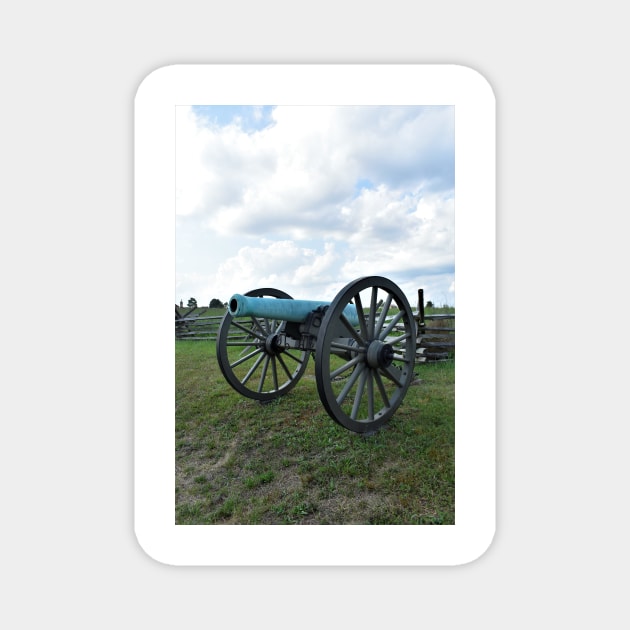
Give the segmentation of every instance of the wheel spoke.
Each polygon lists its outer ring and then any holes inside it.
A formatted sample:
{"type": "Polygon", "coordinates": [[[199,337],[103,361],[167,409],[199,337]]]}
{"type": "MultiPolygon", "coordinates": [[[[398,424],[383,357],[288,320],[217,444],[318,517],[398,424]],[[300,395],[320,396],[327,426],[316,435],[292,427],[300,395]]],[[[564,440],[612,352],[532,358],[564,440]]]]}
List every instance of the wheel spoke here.
{"type": "Polygon", "coordinates": [[[259,347],[257,349],[253,351],[245,356],[230,364],[230,366],[232,369],[237,366],[243,363],[262,351],[259,347]]]}
{"type": "Polygon", "coordinates": [[[272,355],[271,359],[273,380],[274,390],[278,390],[279,389],[278,382],[278,378],[276,361],[276,357],[272,355]]]}
{"type": "Polygon", "coordinates": [[[375,327],[374,337],[380,337],[380,332],[387,316],[391,302],[393,298],[393,294],[388,294],[379,317],[379,319],[375,327]]]}
{"type": "Polygon", "coordinates": [[[346,328],[350,334],[360,346],[364,346],[367,342],[361,338],[355,329],[347,319],[342,312],[340,315],[340,320],[346,328]]]}
{"type": "Polygon", "coordinates": [[[340,367],[330,374],[330,379],[332,380],[351,367],[364,360],[362,356],[357,356],[352,359],[340,367]]]}
{"type": "Polygon", "coordinates": [[[372,289],[371,297],[369,314],[368,331],[368,339],[373,339],[375,335],[375,321],[377,306],[376,307],[377,302],[376,301],[378,289],[375,285],[372,289]]]}
{"type": "Polygon", "coordinates": [[[413,361],[405,356],[406,355],[400,354],[394,354],[393,357],[393,361],[401,363],[409,364],[413,361]]]}
{"type": "Polygon", "coordinates": [[[377,370],[374,370],[374,377],[376,381],[380,394],[384,404],[385,408],[389,408],[391,405],[381,378],[377,370]]]}
{"type": "Polygon", "coordinates": [[[356,310],[359,321],[360,330],[362,335],[364,339],[368,340],[368,332],[366,327],[365,316],[363,309],[360,293],[358,293],[354,296],[355,306],[356,310]]]}
{"type": "Polygon", "coordinates": [[[277,357],[278,361],[289,379],[291,380],[294,377],[288,369],[281,356],[282,355],[278,355],[277,357]]]}
{"type": "Polygon", "coordinates": [[[238,357],[243,357],[247,351],[251,348],[259,348],[261,347],[259,343],[257,344],[250,343],[242,349],[239,353],[238,357]]]}
{"type": "Polygon", "coordinates": [[[258,388],[258,394],[262,392],[265,379],[270,359],[270,355],[265,355],[265,361],[263,367],[261,376],[258,388]]]}
{"type": "Polygon", "coordinates": [[[229,341],[224,344],[225,346],[242,347],[246,349],[248,347],[260,347],[262,344],[258,341],[251,340],[247,341],[246,339],[241,341],[229,341]]]}
{"type": "Polygon", "coordinates": [[[363,394],[366,378],[366,372],[370,370],[361,370],[361,372],[352,410],[350,416],[352,420],[356,420],[360,405],[363,394]]]}
{"type": "MultiPolygon", "coordinates": [[[[266,338],[266,331],[265,331],[257,318],[253,316],[251,316],[251,320],[256,328],[259,330],[263,340],[266,338]]],[[[253,328],[252,331],[253,333],[253,328]]]]}
{"type": "Polygon", "coordinates": [[[250,369],[246,375],[243,380],[240,381],[242,385],[245,385],[247,382],[251,377],[262,361],[265,357],[264,353],[261,353],[259,358],[258,358],[254,364],[250,369]]]}
{"type": "MultiPolygon", "coordinates": [[[[262,329],[259,324],[258,326],[261,332],[261,334],[256,333],[253,329],[244,326],[232,319],[231,325],[245,332],[249,335],[253,336],[263,341],[264,341],[266,337],[262,329]]],[[[253,317],[252,320],[258,324],[253,317]]]]}
{"type": "Polygon", "coordinates": [[[368,413],[368,422],[372,422],[374,419],[374,395],[373,378],[374,372],[371,368],[369,371],[367,383],[367,391],[368,413]]]}
{"type": "Polygon", "coordinates": [[[304,360],[303,362],[300,358],[294,356],[289,352],[286,349],[284,352],[285,355],[293,360],[299,364],[302,365],[304,364],[304,360]]]}
{"type": "Polygon", "coordinates": [[[402,378],[402,372],[398,369],[391,365],[385,368],[381,368],[382,374],[392,381],[399,388],[403,386],[404,382],[402,378]]]}
{"type": "Polygon", "coordinates": [[[411,338],[412,334],[413,333],[409,332],[402,335],[398,337],[392,338],[387,342],[392,346],[393,346],[397,345],[410,338],[411,338]]]}
{"type": "Polygon", "coordinates": [[[358,378],[363,371],[365,364],[363,363],[358,365],[357,369],[352,373],[346,384],[336,399],[337,403],[341,405],[358,378]]]}
{"type": "Polygon", "coordinates": [[[393,316],[385,330],[380,333],[379,338],[382,341],[393,329],[404,314],[402,310],[393,316]]]}
{"type": "Polygon", "coordinates": [[[366,348],[362,347],[339,343],[334,341],[330,343],[330,347],[341,350],[364,354],[366,353],[366,348]]]}

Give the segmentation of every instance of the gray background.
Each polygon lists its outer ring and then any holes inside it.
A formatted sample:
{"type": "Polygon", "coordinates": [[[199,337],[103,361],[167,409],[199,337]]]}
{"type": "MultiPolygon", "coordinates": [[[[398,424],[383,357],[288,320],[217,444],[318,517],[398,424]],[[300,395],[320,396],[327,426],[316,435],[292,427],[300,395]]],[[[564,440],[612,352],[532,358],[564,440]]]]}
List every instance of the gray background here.
{"type": "Polygon", "coordinates": [[[15,4],[3,11],[0,40],[3,90],[1,118],[3,330],[2,556],[3,604],[0,616],[6,627],[178,627],[341,626],[384,628],[401,626],[622,627],[629,617],[621,596],[627,593],[627,447],[625,297],[622,268],[627,261],[625,228],[628,127],[626,19],[618,2],[572,5],[561,3],[500,3],[323,2],[311,5],[269,1],[262,3],[181,2],[171,8],[149,2],[93,4],[74,2],[15,4]],[[497,100],[497,426],[497,535],[489,551],[476,562],[456,568],[173,568],[154,562],[140,550],[133,535],[133,101],[136,88],[150,71],[170,63],[307,62],[458,63],[479,70],[493,86],[497,100]]]}

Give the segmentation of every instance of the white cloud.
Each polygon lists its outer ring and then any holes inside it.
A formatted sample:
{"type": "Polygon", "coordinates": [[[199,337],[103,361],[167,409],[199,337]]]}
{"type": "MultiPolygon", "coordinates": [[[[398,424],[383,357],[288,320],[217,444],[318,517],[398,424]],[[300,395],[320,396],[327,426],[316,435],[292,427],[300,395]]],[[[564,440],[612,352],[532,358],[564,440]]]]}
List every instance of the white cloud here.
{"type": "MultiPolygon", "coordinates": [[[[298,297],[332,298],[341,287],[356,277],[373,274],[389,276],[414,296],[418,287],[430,285],[443,296],[426,297],[438,303],[454,299],[454,279],[454,201],[453,197],[454,139],[452,108],[421,108],[277,107],[272,111],[270,126],[256,130],[240,128],[238,120],[226,125],[208,125],[188,108],[180,107],[177,112],[177,215],[191,220],[178,232],[178,249],[182,254],[182,267],[198,276],[194,286],[178,271],[178,291],[204,291],[200,304],[215,296],[226,301],[231,294],[262,286],[276,286],[298,297]],[[211,264],[207,249],[201,269],[195,269],[194,252],[188,253],[184,243],[193,240],[193,225],[215,243],[216,256],[211,264]],[[240,243],[226,253],[223,242],[240,243]]],[[[252,112],[251,119],[263,117],[260,108],[252,112]]]]}
{"type": "Polygon", "coordinates": [[[226,297],[220,298],[226,300],[234,293],[242,293],[254,288],[269,287],[281,289],[298,298],[305,299],[327,299],[327,286],[335,281],[338,276],[339,256],[333,243],[325,243],[322,252],[306,247],[301,247],[289,240],[275,242],[263,240],[258,247],[247,246],[242,248],[232,257],[222,262],[213,277],[209,278],[209,284],[226,297]]]}

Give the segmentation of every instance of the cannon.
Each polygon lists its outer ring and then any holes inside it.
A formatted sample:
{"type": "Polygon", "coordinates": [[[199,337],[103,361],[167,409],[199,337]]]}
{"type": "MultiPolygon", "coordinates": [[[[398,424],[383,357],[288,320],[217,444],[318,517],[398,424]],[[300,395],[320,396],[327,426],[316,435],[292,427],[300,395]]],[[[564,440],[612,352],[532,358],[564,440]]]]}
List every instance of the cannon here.
{"type": "Polygon", "coordinates": [[[314,355],[317,390],[323,406],[333,420],[350,431],[363,434],[374,432],[390,420],[402,402],[413,377],[417,333],[415,320],[408,301],[398,286],[387,278],[370,276],[360,278],[346,285],[331,302],[294,299],[283,291],[271,288],[261,288],[232,296],[218,331],[216,348],[218,364],[227,382],[242,395],[263,402],[269,402],[289,392],[305,373],[310,356],[314,355]]]}

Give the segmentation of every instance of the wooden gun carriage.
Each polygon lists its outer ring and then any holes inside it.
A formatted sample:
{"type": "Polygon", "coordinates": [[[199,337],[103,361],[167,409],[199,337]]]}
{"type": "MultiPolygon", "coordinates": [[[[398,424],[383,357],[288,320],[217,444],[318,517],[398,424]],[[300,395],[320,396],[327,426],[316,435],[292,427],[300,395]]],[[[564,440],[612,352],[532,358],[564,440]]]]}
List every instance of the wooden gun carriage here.
{"type": "Polygon", "coordinates": [[[390,420],[400,405],[413,378],[417,331],[413,314],[407,299],[397,285],[383,277],[371,276],[358,279],[346,285],[331,302],[293,299],[283,291],[270,288],[255,289],[242,295],[236,294],[229,299],[227,312],[219,327],[216,347],[219,366],[228,383],[242,395],[265,403],[285,394],[295,386],[306,370],[310,355],[314,354],[316,385],[321,402],[332,419],[347,429],[359,433],[373,432],[390,420]]]}

